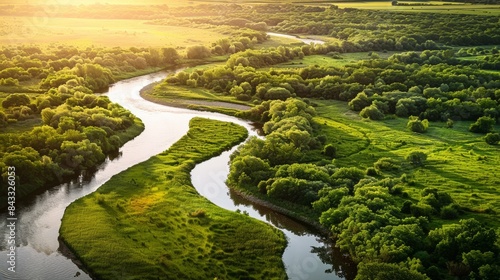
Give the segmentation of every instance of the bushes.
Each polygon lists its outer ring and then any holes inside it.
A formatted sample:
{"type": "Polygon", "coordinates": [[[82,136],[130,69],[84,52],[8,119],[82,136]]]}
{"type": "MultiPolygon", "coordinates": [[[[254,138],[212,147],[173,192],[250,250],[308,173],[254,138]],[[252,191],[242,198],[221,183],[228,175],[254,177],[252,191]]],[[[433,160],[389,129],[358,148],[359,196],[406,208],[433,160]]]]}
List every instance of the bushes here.
{"type": "Polygon", "coordinates": [[[400,167],[398,161],[394,159],[386,157],[382,157],[374,163],[374,167],[376,171],[380,172],[385,171],[394,171],[399,169],[400,167]]]}
{"type": "Polygon", "coordinates": [[[495,145],[499,143],[500,141],[500,133],[488,133],[484,138],[486,143],[490,144],[491,145],[495,145]]]}
{"type": "Polygon", "coordinates": [[[418,166],[423,165],[426,159],[427,159],[427,155],[425,153],[418,151],[414,151],[407,155],[406,160],[410,162],[412,164],[416,166],[418,166]]]}
{"type": "Polygon", "coordinates": [[[30,104],[30,98],[25,94],[9,94],[2,102],[2,107],[7,108],[15,107],[20,106],[25,106],[30,104]]]}
{"type": "Polygon", "coordinates": [[[484,116],[479,118],[478,117],[477,121],[469,126],[469,131],[476,133],[486,133],[490,132],[493,127],[494,123],[495,125],[495,120],[490,117],[484,116]]]}
{"type": "Polygon", "coordinates": [[[368,106],[361,110],[360,115],[360,116],[364,118],[368,118],[372,120],[380,120],[384,118],[384,114],[376,107],[378,106],[371,104],[373,105],[368,106]]]}
{"type": "Polygon", "coordinates": [[[417,118],[419,117],[414,116],[410,116],[407,124],[407,128],[412,131],[415,132],[419,133],[423,133],[427,131],[429,124],[428,120],[427,119],[421,120],[417,118]]]}
{"type": "Polygon", "coordinates": [[[324,148],[322,153],[330,158],[335,158],[336,156],[336,147],[331,144],[327,144],[324,148]]]}

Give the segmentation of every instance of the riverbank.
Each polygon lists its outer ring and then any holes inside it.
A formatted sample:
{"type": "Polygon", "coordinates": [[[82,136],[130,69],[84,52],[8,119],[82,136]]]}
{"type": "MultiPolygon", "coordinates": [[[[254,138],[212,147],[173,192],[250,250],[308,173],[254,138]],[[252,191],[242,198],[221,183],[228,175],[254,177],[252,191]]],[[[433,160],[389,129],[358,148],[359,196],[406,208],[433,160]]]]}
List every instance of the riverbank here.
{"type": "Polygon", "coordinates": [[[146,100],[155,103],[166,106],[196,110],[220,113],[232,116],[236,116],[238,112],[247,110],[251,108],[251,106],[242,104],[223,101],[213,98],[200,99],[190,98],[186,98],[180,94],[172,91],[167,93],[164,89],[162,93],[166,94],[160,94],[163,90],[155,89],[161,82],[157,82],[149,85],[140,90],[140,96],[146,100]]]}
{"type": "Polygon", "coordinates": [[[281,256],[286,245],[283,234],[277,229],[241,214],[220,209],[196,193],[190,182],[190,171],[197,163],[214,156],[246,138],[246,129],[232,123],[196,118],[191,121],[189,132],[168,150],[115,176],[92,194],[74,202],[66,210],[60,232],[68,246],[94,275],[100,279],[113,279],[131,276],[143,279],[155,279],[159,276],[175,279],[204,279],[216,277],[227,278],[246,276],[261,279],[286,279],[281,256]]]}
{"type": "Polygon", "coordinates": [[[264,207],[284,215],[290,218],[308,226],[315,229],[319,233],[324,237],[331,238],[331,233],[328,229],[324,228],[321,224],[317,222],[292,211],[292,210],[274,204],[269,201],[262,199],[233,187],[229,186],[231,193],[241,197],[249,201],[254,204],[264,207]]]}

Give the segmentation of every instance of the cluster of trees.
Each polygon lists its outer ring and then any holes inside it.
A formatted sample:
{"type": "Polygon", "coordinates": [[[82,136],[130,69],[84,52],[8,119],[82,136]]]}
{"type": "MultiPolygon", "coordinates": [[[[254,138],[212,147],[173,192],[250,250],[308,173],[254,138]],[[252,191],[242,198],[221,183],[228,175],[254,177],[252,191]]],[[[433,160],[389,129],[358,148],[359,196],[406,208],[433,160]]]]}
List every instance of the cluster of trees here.
{"type": "MultiPolygon", "coordinates": [[[[275,201],[287,201],[310,209],[320,215],[319,222],[333,233],[338,247],[350,254],[355,262],[360,263],[359,267],[367,267],[394,275],[413,275],[417,279],[441,279],[446,274],[459,277],[468,276],[472,279],[487,279],[499,272],[500,249],[496,243],[497,236],[494,230],[483,225],[473,219],[463,220],[442,228],[431,229],[430,221],[435,218],[457,220],[464,213],[447,193],[431,188],[425,188],[417,201],[403,191],[408,181],[405,174],[400,178],[380,177],[381,172],[400,169],[401,163],[391,158],[382,158],[374,163],[374,167],[363,170],[353,167],[338,167],[326,161],[327,155],[323,154],[321,161],[317,156],[325,142],[324,136],[311,137],[315,134],[314,124],[310,121],[315,111],[307,103],[296,98],[290,98],[285,101],[277,100],[264,102],[245,113],[245,117],[264,122],[263,129],[266,135],[265,139],[253,138],[232,154],[228,185],[264,195],[275,201]]],[[[416,151],[407,155],[408,162],[417,167],[425,163],[426,154],[416,151]]]]}
{"type": "Polygon", "coordinates": [[[289,17],[283,16],[283,20],[272,29],[286,33],[328,35],[354,44],[358,50],[417,50],[430,49],[427,45],[432,43],[452,45],[490,45],[499,44],[500,36],[497,32],[500,26],[495,16],[453,14],[415,13],[394,13],[390,11],[363,10],[353,9],[338,9],[334,6],[320,13],[306,13],[289,17]],[[367,17],[376,20],[366,21],[367,17]],[[439,21],[435,20],[439,16],[439,21]]]}
{"type": "Polygon", "coordinates": [[[376,120],[384,118],[387,113],[401,117],[417,116],[422,120],[426,119],[431,121],[466,120],[474,121],[483,116],[496,120],[500,119],[500,74],[479,70],[475,67],[462,65],[458,62],[452,50],[438,51],[409,52],[392,55],[388,60],[374,58],[340,67],[311,65],[303,68],[293,69],[274,69],[263,71],[255,68],[269,66],[319,52],[315,45],[301,47],[282,47],[266,50],[249,50],[232,55],[225,65],[191,73],[181,72],[166,79],[166,83],[196,87],[202,87],[226,94],[230,94],[242,100],[257,100],[284,99],[294,96],[312,98],[319,98],[349,101],[350,108],[355,111],[359,111],[361,116],[376,120]]]}
{"type": "Polygon", "coordinates": [[[17,105],[12,102],[18,101],[28,105],[36,110],[41,109],[40,114],[43,125],[34,127],[32,130],[14,134],[3,134],[0,152],[0,167],[4,172],[7,166],[15,166],[20,174],[32,174],[22,178],[22,184],[20,190],[20,198],[29,192],[41,187],[56,184],[76,175],[82,171],[92,169],[104,161],[106,155],[116,152],[124,140],[117,135],[134,124],[135,118],[128,111],[117,105],[110,102],[108,98],[91,94],[86,94],[78,91],[63,92],[53,89],[45,96],[41,96],[34,100],[25,95],[20,94],[15,98],[7,98],[2,102],[17,105]]]}
{"type": "MultiPolygon", "coordinates": [[[[54,185],[74,176],[85,170],[91,170],[104,161],[106,156],[116,152],[126,139],[120,138],[119,134],[130,128],[137,122],[136,118],[123,108],[110,102],[107,97],[94,95],[92,91],[104,89],[114,80],[112,70],[93,61],[100,58],[97,54],[111,55],[115,50],[88,49],[84,50],[63,46],[43,50],[36,46],[21,46],[17,47],[3,47],[0,56],[10,58],[2,61],[1,72],[13,75],[22,81],[29,79],[28,85],[39,81],[40,93],[23,94],[19,93],[8,94],[1,100],[0,127],[28,119],[34,119],[31,129],[13,133],[1,133],[2,143],[0,147],[0,168],[5,178],[7,166],[15,166],[20,174],[32,174],[23,178],[19,189],[19,199],[39,188],[54,185]],[[55,64],[59,62],[67,63],[59,69],[55,64]],[[35,124],[38,118],[42,124],[35,124]]],[[[25,88],[23,84],[15,83],[21,93],[25,88]]],[[[116,56],[112,61],[123,63],[116,52],[116,56]]],[[[3,189],[1,196],[7,195],[3,189]]]]}
{"type": "Polygon", "coordinates": [[[209,47],[201,45],[191,46],[187,48],[187,52],[186,57],[189,59],[202,59],[208,57],[212,55],[222,55],[233,54],[239,52],[241,52],[253,47],[257,44],[261,43],[267,40],[267,35],[263,32],[244,29],[238,32],[233,34],[230,38],[222,38],[211,44],[211,46],[209,47]]]}
{"type": "Polygon", "coordinates": [[[80,48],[60,45],[62,46],[50,46],[45,49],[35,46],[21,46],[13,47],[5,46],[0,49],[0,77],[3,84],[19,85],[19,82],[35,79],[42,79],[41,88],[47,88],[54,87],[76,77],[82,77],[85,81],[85,86],[94,90],[102,90],[110,83],[114,81],[113,76],[122,73],[135,71],[153,67],[164,67],[176,64],[180,56],[176,49],[170,47],[158,49],[154,48],[137,48],[133,47],[129,49],[113,48],[80,48]],[[52,80],[57,80],[51,83],[52,80]]]}

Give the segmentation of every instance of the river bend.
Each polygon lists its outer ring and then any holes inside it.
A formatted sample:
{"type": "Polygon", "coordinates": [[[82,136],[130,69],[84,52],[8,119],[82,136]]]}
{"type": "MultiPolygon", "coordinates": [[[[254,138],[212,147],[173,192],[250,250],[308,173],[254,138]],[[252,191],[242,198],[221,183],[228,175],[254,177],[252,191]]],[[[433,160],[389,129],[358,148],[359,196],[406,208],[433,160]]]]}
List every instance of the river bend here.
{"type": "MultiPolygon", "coordinates": [[[[148,84],[162,80],[166,75],[165,71],[118,82],[111,86],[107,94],[112,101],[118,103],[129,110],[144,122],[146,128],[139,136],[125,144],[120,150],[120,155],[112,160],[106,160],[92,176],[54,187],[17,205],[16,214],[18,218],[16,236],[16,273],[7,271],[7,233],[0,234],[0,279],[45,280],[92,279],[61,252],[58,239],[61,220],[65,209],[71,202],[94,191],[114,175],[167,149],[187,132],[190,119],[196,116],[234,122],[247,128],[250,135],[257,135],[250,123],[236,118],[220,114],[168,107],[146,101],[140,97],[139,91],[148,84]]],[[[342,279],[342,272],[338,265],[328,264],[332,254],[328,244],[310,229],[282,215],[251,203],[231,194],[225,183],[229,169],[228,165],[230,150],[219,156],[197,165],[191,174],[193,183],[199,192],[218,206],[231,210],[239,209],[258,219],[268,222],[281,229],[286,235],[289,242],[284,254],[283,259],[290,279],[342,279]]],[[[0,218],[0,228],[6,229],[6,213],[1,213],[0,218]]],[[[29,174],[17,174],[22,177],[29,174]]]]}

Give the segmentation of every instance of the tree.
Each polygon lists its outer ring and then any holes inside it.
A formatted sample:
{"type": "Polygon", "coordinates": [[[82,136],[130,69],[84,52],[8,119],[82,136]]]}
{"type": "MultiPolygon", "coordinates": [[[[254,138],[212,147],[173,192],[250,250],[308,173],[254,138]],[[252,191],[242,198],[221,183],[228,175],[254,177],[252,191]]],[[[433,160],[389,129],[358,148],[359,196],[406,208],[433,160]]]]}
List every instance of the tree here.
{"type": "Polygon", "coordinates": [[[476,133],[487,133],[491,131],[495,122],[493,118],[485,116],[478,118],[477,121],[469,126],[469,131],[476,133]]]}
{"type": "Polygon", "coordinates": [[[2,107],[7,108],[21,106],[30,104],[30,98],[25,94],[9,94],[2,103],[2,107]]]}
{"type": "Polygon", "coordinates": [[[423,164],[427,158],[427,156],[425,153],[418,151],[414,151],[407,155],[406,160],[407,160],[412,164],[418,166],[423,164]]]}
{"type": "Polygon", "coordinates": [[[415,116],[410,116],[407,124],[407,128],[414,132],[421,133],[423,133],[427,131],[428,127],[428,120],[426,119],[422,120],[422,121],[415,116]]]}
{"type": "Polygon", "coordinates": [[[323,154],[331,158],[335,158],[336,154],[336,147],[331,144],[329,144],[325,146],[323,150],[323,154]]]}
{"type": "Polygon", "coordinates": [[[187,52],[187,58],[190,59],[202,59],[210,56],[211,52],[210,51],[207,47],[200,45],[198,46],[194,46],[188,47],[187,52]]]}
{"type": "Polygon", "coordinates": [[[365,92],[359,92],[356,97],[349,102],[348,104],[351,109],[352,110],[356,111],[360,111],[371,104],[371,100],[368,97],[365,92]]]}
{"type": "Polygon", "coordinates": [[[500,141],[500,133],[487,133],[485,137],[485,142],[491,145],[495,145],[499,143],[500,141]]]}
{"type": "Polygon", "coordinates": [[[360,116],[364,118],[368,118],[372,120],[380,120],[384,118],[384,114],[377,108],[377,106],[372,104],[372,105],[369,106],[364,108],[360,113],[360,116]]]}
{"type": "Polygon", "coordinates": [[[277,100],[277,99],[281,100],[285,100],[292,96],[292,95],[288,89],[281,87],[273,87],[268,90],[267,91],[265,95],[265,99],[272,100],[277,100]]]}
{"type": "Polygon", "coordinates": [[[176,49],[175,49],[171,47],[167,47],[169,48],[164,48],[162,49],[163,57],[163,62],[167,64],[175,64],[180,57],[176,49]]]}

